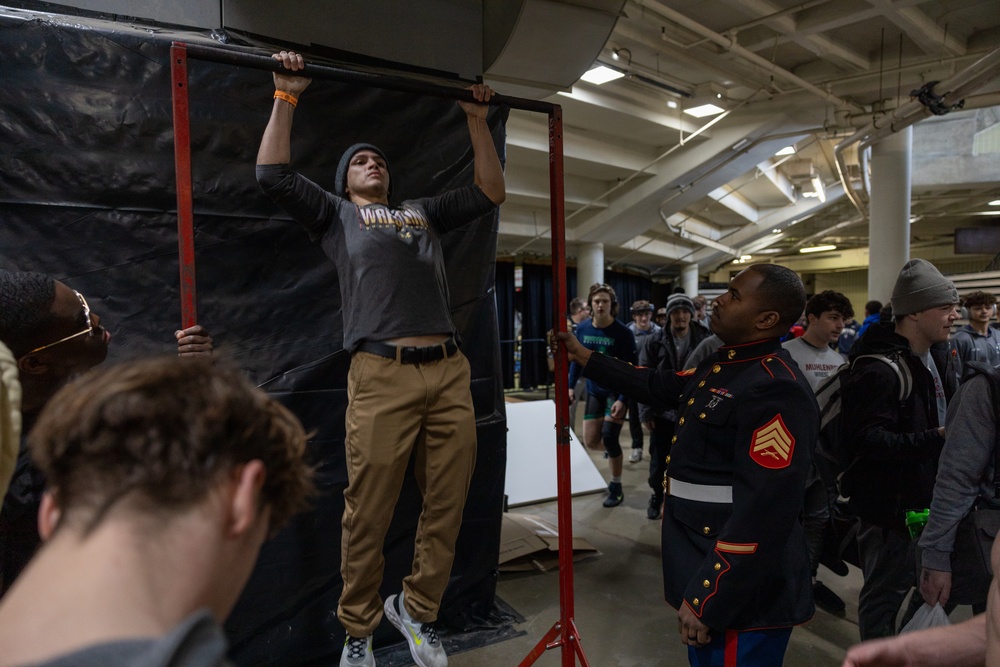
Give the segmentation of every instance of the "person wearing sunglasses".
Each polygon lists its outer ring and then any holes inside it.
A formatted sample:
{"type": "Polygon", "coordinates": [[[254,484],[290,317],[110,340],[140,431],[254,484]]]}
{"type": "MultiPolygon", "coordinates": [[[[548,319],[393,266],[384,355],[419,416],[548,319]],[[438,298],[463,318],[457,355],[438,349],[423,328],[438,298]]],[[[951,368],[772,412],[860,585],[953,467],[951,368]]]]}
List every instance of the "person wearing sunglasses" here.
{"type": "MultiPolygon", "coordinates": [[[[25,438],[42,409],[59,389],[73,378],[105,361],[112,336],[102,324],[100,316],[93,312],[84,296],[63,283],[43,274],[0,270],[0,339],[11,351],[16,363],[21,391],[21,443],[12,479],[0,510],[0,597],[5,593],[36,551],[40,541],[37,528],[38,509],[45,485],[44,477],[31,461],[25,446],[25,438]]],[[[201,325],[175,332],[179,356],[201,356],[212,352],[212,339],[201,325]]]]}

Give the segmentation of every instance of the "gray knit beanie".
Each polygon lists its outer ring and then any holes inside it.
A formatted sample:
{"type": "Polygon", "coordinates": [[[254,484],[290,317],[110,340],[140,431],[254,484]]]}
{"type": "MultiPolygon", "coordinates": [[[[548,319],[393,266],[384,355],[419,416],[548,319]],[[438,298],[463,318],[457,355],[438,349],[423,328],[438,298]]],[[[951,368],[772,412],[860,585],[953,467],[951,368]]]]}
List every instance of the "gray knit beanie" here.
{"type": "Polygon", "coordinates": [[[391,197],[393,181],[391,171],[389,167],[389,162],[384,153],[377,147],[368,143],[358,143],[351,146],[343,153],[338,165],[335,178],[336,192],[338,196],[347,197],[347,174],[350,162],[354,155],[363,150],[368,150],[374,152],[384,160],[386,164],[386,168],[389,178],[389,186],[387,192],[387,197],[391,197]]]}
{"type": "Polygon", "coordinates": [[[952,281],[948,280],[934,265],[924,259],[912,259],[904,265],[896,281],[891,298],[891,303],[894,315],[899,316],[916,313],[935,307],[951,304],[957,305],[959,301],[958,292],[952,281]]]}
{"type": "Polygon", "coordinates": [[[666,305],[666,313],[668,317],[675,310],[682,308],[686,308],[693,316],[695,313],[695,308],[692,299],[684,294],[678,293],[669,295],[666,305]]]}

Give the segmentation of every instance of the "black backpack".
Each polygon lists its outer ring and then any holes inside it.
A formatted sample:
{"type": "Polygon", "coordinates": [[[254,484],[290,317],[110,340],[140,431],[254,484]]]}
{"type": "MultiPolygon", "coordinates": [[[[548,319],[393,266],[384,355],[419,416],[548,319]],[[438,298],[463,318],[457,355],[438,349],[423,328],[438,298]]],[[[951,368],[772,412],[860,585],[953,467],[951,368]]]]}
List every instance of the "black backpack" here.
{"type": "Polygon", "coordinates": [[[814,462],[819,476],[827,486],[839,485],[843,475],[857,458],[846,439],[840,417],[842,405],[842,388],[855,365],[862,359],[876,359],[892,368],[899,380],[899,390],[898,399],[900,403],[908,399],[912,391],[912,377],[908,366],[893,355],[870,354],[857,356],[852,362],[843,364],[816,389],[815,396],[820,409],[820,422],[819,437],[815,451],[814,462]]]}

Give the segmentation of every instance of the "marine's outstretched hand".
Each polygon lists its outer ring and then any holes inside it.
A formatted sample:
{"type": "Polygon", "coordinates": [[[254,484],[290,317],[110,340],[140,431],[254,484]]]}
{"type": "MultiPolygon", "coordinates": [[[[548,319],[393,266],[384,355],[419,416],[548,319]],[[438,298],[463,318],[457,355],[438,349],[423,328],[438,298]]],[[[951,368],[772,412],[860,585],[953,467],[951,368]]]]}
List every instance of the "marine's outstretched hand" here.
{"type": "Polygon", "coordinates": [[[554,334],[554,338],[563,344],[566,349],[570,362],[575,362],[582,366],[586,366],[593,352],[582,345],[574,335],[567,332],[558,332],[554,334]]]}

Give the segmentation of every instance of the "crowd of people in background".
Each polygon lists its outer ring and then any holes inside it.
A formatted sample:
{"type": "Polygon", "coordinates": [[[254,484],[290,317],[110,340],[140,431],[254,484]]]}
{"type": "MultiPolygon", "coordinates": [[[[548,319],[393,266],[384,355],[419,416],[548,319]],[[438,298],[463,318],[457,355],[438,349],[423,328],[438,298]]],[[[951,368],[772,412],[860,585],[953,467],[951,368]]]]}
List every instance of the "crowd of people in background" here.
{"type": "MultiPolygon", "coordinates": [[[[750,266],[712,303],[676,290],[659,309],[647,299],[631,303],[629,325],[619,321],[620,304],[612,286],[599,283],[569,305],[568,333],[552,335],[569,352],[569,401],[583,404],[584,445],[606,453],[610,477],[603,505],[611,509],[623,503],[621,430],[630,413],[649,437],[648,518],[661,522],[664,596],[678,611],[678,628],[692,665],[781,664],[792,630],[820,609],[843,616],[847,604],[818,578],[819,565],[844,576],[848,561],[858,564],[864,580],[857,603],[861,641],[844,659],[847,666],[992,664],[1000,658],[1000,588],[991,581],[1000,553],[976,523],[977,560],[970,567],[967,522],[1000,511],[1000,336],[995,295],[980,290],[964,295],[930,262],[914,259],[902,267],[887,305],[870,300],[860,326],[847,296],[828,289],[809,298],[795,273],[776,265],[750,266]],[[817,465],[828,388],[839,381],[840,444],[848,459],[833,482],[817,465]],[[900,636],[899,631],[921,606],[939,605],[949,614],[959,604],[973,607],[970,622],[900,636]],[[920,523],[910,522],[913,512],[930,508],[920,523]]],[[[306,434],[291,413],[249,385],[239,372],[212,359],[212,339],[200,325],[173,333],[179,359],[155,359],[93,372],[106,358],[111,337],[83,294],[46,275],[1,271],[0,276],[0,371],[3,414],[0,483],[11,479],[0,515],[0,636],[6,652],[0,664],[44,663],[54,653],[91,664],[191,650],[222,661],[227,647],[218,623],[232,608],[264,540],[314,494],[311,472],[303,461],[306,434]],[[126,612],[136,601],[96,593],[156,579],[156,571],[182,566],[199,572],[168,592],[171,603],[152,616],[126,612]],[[39,595],[60,601],[41,625],[27,611],[39,595]],[[92,619],[87,626],[66,625],[62,608],[92,619]],[[159,537],[145,546],[138,538],[154,526],[159,537]],[[104,566],[112,553],[120,566],[113,574],[104,566]]],[[[370,635],[342,659],[372,665],[370,635]]],[[[632,465],[643,461],[643,442],[632,432],[632,465]]],[[[392,600],[396,623],[418,625],[392,600]]],[[[155,586],[139,589],[161,601],[168,593],[155,586]]]]}
{"type": "MultiPolygon", "coordinates": [[[[746,280],[757,292],[723,295],[710,307],[705,295],[687,296],[679,287],[660,308],[644,298],[633,302],[625,334],[599,342],[589,334],[592,323],[580,322],[575,337],[560,335],[570,355],[570,385],[581,377],[604,398],[599,407],[619,423],[625,416],[649,433],[649,520],[662,519],[664,572],[667,602],[679,609],[681,640],[689,646],[692,664],[714,664],[715,631],[748,635],[750,626],[775,612],[773,607],[704,615],[708,597],[726,598],[721,581],[705,576],[702,594],[692,595],[691,569],[701,588],[700,564],[719,559],[730,546],[720,535],[729,531],[763,551],[767,530],[744,517],[745,526],[735,528],[742,463],[729,444],[707,452],[715,433],[732,427],[731,438],[743,438],[744,422],[727,417],[726,404],[740,405],[738,390],[752,373],[729,377],[755,340],[780,339],[786,362],[772,349],[761,351],[763,362],[780,364],[804,382],[812,401],[828,401],[832,385],[840,413],[838,439],[847,461],[833,481],[811,461],[802,462],[801,486],[779,500],[799,508],[794,523],[801,528],[808,587],[797,589],[799,597],[834,615],[845,616],[846,602],[818,578],[820,563],[837,576],[848,575],[848,561],[859,566],[863,579],[858,605],[860,638],[867,641],[852,649],[844,665],[949,664],[941,647],[962,644],[957,664],[982,664],[986,653],[986,613],[991,574],[987,555],[978,570],[952,573],[952,564],[964,548],[962,522],[985,507],[1000,511],[1000,439],[996,438],[1000,406],[1000,329],[995,296],[980,290],[963,295],[932,263],[915,258],[902,268],[888,302],[868,300],[859,322],[846,295],[828,290],[811,296],[799,316],[772,330],[757,320],[756,338],[731,332],[734,304],[765,310],[773,294],[746,280]],[[970,622],[949,628],[897,637],[901,628],[925,605],[942,605],[949,614],[957,604],[969,604],[977,616],[970,622]],[[697,469],[714,455],[716,467],[736,466],[727,485],[697,469]],[[709,525],[713,502],[733,507],[718,528],[709,525]],[[700,533],[710,538],[701,553],[677,556],[700,533]],[[694,419],[706,427],[694,456],[688,425],[694,419]],[[908,523],[907,514],[927,510],[923,530],[908,523]],[[703,501],[694,516],[687,500],[703,501]],[[700,398],[707,381],[711,396],[700,398]],[[683,538],[685,522],[694,531],[683,538]],[[900,608],[911,591],[909,608],[900,608]],[[731,377],[723,389],[718,378],[731,377]]],[[[785,427],[794,408],[788,387],[774,403],[777,422],[761,426],[775,438],[755,446],[765,451],[777,441],[776,462],[792,442],[810,460],[827,422],[826,411],[809,418],[814,426],[785,427]]],[[[787,637],[754,637],[753,641],[778,647],[771,652],[745,653],[746,664],[779,664],[787,637]]],[[[603,440],[588,439],[592,449],[604,444],[610,458],[621,460],[618,431],[605,427],[603,440]]],[[[614,468],[605,507],[617,507],[623,497],[619,468],[614,468]]],[[[632,428],[632,464],[643,460],[641,429],[632,428]]],[[[803,615],[790,602],[779,616],[785,620],[803,615]]],[[[599,322],[601,330],[620,330],[606,317],[599,322]]],[[[794,572],[786,574],[785,587],[798,587],[794,572]]],[[[594,285],[591,294],[611,291],[607,285],[594,285]]],[[[779,381],[771,365],[767,384],[779,381]]],[[[753,576],[744,594],[753,598],[753,576]]],[[[785,563],[794,571],[797,556],[785,563]]]]}

